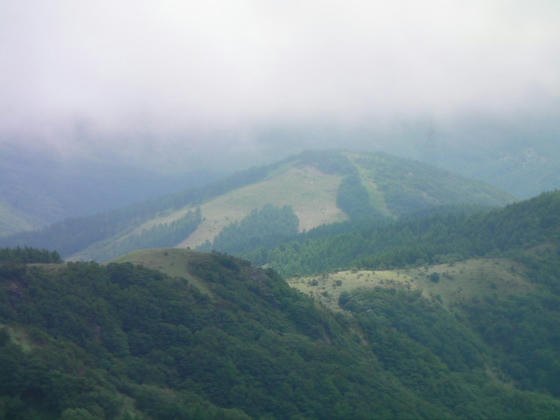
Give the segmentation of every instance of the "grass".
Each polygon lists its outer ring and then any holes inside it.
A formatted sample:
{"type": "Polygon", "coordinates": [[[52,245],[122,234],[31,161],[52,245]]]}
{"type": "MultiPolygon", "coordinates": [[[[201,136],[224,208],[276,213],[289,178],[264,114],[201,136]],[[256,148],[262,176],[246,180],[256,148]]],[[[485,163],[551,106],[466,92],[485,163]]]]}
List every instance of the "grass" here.
{"type": "MultiPolygon", "coordinates": [[[[212,241],[220,233],[223,228],[248,216],[252,210],[261,208],[268,204],[281,207],[286,205],[291,206],[298,217],[300,231],[305,231],[321,225],[347,220],[346,214],[336,206],[336,196],[342,177],[335,175],[324,174],[312,167],[299,168],[283,167],[281,172],[277,172],[262,182],[237,189],[200,205],[201,213],[203,220],[198,229],[177,246],[194,248],[208,241],[212,241]]],[[[115,238],[111,238],[111,242],[124,239],[130,235],[134,235],[159,224],[169,224],[184,217],[188,211],[195,210],[196,207],[188,206],[179,210],[163,214],[145,223],[124,235],[115,238]]]]}
{"type": "Polygon", "coordinates": [[[140,265],[160,271],[172,277],[181,277],[186,279],[204,293],[211,295],[210,291],[206,286],[205,282],[190,273],[190,264],[203,254],[199,252],[188,249],[170,248],[159,248],[157,249],[145,249],[137,250],[113,260],[111,262],[121,263],[128,262],[140,265]]]}
{"type": "Polygon", "coordinates": [[[336,206],[336,194],[342,178],[336,175],[325,174],[311,167],[303,168],[290,168],[279,174],[262,182],[241,188],[207,202],[201,206],[201,213],[204,220],[196,231],[179,245],[194,247],[202,244],[207,240],[212,241],[221,231],[225,227],[244,218],[254,209],[261,208],[268,203],[277,206],[291,206],[299,219],[299,231],[305,231],[321,225],[347,220],[346,214],[336,206]]]}
{"type": "Polygon", "coordinates": [[[499,297],[514,294],[523,294],[534,287],[525,277],[523,266],[508,259],[488,259],[478,258],[451,264],[444,264],[408,269],[388,271],[352,270],[306,277],[300,277],[288,279],[289,285],[311,296],[333,310],[340,311],[338,300],[341,293],[359,288],[373,288],[378,287],[411,290],[420,290],[424,297],[437,300],[447,307],[452,308],[461,303],[495,295],[499,297]],[[439,276],[439,281],[433,281],[430,277],[435,273],[439,276]]]}
{"type": "MultiPolygon", "coordinates": [[[[268,204],[279,206],[291,205],[299,220],[299,231],[305,231],[321,225],[347,220],[347,215],[336,206],[336,197],[342,176],[325,174],[312,167],[296,168],[290,167],[259,183],[239,188],[200,205],[203,221],[194,233],[176,246],[195,248],[207,241],[212,241],[225,227],[246,217],[252,210],[261,208],[268,204]]],[[[184,217],[187,212],[197,207],[188,206],[179,210],[165,213],[133,229],[96,243],[71,256],[68,260],[86,260],[100,254],[132,235],[140,234],[144,230],[159,224],[169,224],[184,217]]]]}

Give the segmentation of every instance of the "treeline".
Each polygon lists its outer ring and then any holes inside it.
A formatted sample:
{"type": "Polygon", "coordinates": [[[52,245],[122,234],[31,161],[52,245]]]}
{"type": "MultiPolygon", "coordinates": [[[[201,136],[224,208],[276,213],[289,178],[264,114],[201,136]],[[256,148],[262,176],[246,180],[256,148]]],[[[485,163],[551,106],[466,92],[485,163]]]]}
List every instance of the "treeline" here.
{"type": "Polygon", "coordinates": [[[547,240],[560,245],[560,192],[543,193],[534,199],[510,205],[502,209],[482,212],[472,215],[462,212],[446,212],[416,219],[412,218],[390,223],[378,223],[364,229],[313,238],[303,236],[272,249],[260,249],[248,253],[244,256],[256,264],[269,264],[285,276],[304,275],[341,269],[354,268],[384,269],[417,265],[451,262],[476,256],[498,255],[537,245],[547,240]]]}
{"type": "Polygon", "coordinates": [[[342,179],[337,195],[337,206],[347,213],[351,220],[376,220],[386,213],[394,217],[402,217],[411,212],[448,203],[461,203],[466,201],[487,205],[500,205],[512,198],[483,184],[463,179],[419,163],[405,160],[378,153],[353,155],[351,159],[341,152],[332,151],[302,153],[271,165],[253,168],[233,175],[226,179],[201,188],[196,188],[153,199],[117,210],[82,218],[68,219],[33,232],[25,232],[0,238],[0,246],[26,246],[55,249],[64,257],[73,255],[95,244],[139,227],[145,222],[165,212],[190,206],[194,207],[224,193],[261,181],[283,166],[312,166],[325,173],[340,175],[342,179]],[[375,181],[374,192],[370,191],[362,184],[363,174],[375,181]]]}
{"type": "Polygon", "coordinates": [[[197,229],[202,220],[200,208],[196,208],[187,212],[182,218],[169,223],[159,223],[149,228],[145,228],[138,232],[132,232],[122,238],[113,238],[97,243],[83,251],[87,258],[102,262],[108,261],[116,257],[137,249],[171,247],[176,246],[197,229]]]}
{"type": "Polygon", "coordinates": [[[383,216],[380,212],[371,205],[371,200],[368,191],[362,184],[358,175],[353,174],[348,176],[344,177],[338,189],[336,201],[337,207],[343,210],[351,220],[365,220],[369,219],[382,218],[383,216]]]}
{"type": "Polygon", "coordinates": [[[278,207],[269,204],[260,209],[255,209],[249,215],[239,222],[236,222],[224,228],[217,236],[211,244],[208,241],[198,249],[207,251],[214,250],[238,255],[251,250],[262,247],[270,248],[275,246],[282,242],[295,237],[298,233],[299,219],[290,206],[278,207]]]}
{"type": "Polygon", "coordinates": [[[48,226],[37,231],[25,232],[0,238],[0,246],[28,246],[36,248],[44,248],[57,249],[62,256],[66,257],[86,248],[94,243],[111,237],[121,232],[133,229],[163,211],[171,209],[179,209],[187,205],[196,205],[211,198],[260,180],[267,176],[270,170],[274,169],[278,164],[254,168],[234,174],[223,180],[201,188],[194,188],[178,193],[152,199],[120,209],[86,217],[68,219],[48,226]]]}
{"type": "Polygon", "coordinates": [[[0,263],[58,263],[62,262],[59,252],[42,249],[41,250],[28,247],[17,247],[15,248],[0,248],[0,263]]]}

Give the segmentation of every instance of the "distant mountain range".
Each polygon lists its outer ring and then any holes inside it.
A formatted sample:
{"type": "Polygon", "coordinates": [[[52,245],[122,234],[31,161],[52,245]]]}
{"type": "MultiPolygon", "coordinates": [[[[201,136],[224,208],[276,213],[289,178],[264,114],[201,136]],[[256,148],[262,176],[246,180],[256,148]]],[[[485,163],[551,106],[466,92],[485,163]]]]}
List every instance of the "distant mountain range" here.
{"type": "Polygon", "coordinates": [[[15,147],[0,146],[0,236],[22,231],[37,229],[64,219],[87,216],[115,209],[154,197],[209,183],[217,179],[216,175],[209,171],[191,171],[187,169],[183,173],[167,175],[120,163],[76,157],[66,159],[47,152],[32,152],[15,147]]]}
{"type": "Polygon", "coordinates": [[[320,151],[306,152],[268,166],[250,169],[208,186],[189,190],[114,211],[86,218],[69,220],[55,224],[36,232],[25,233],[4,238],[0,244],[56,248],[66,257],[104,261],[138,248],[173,246],[210,249],[233,235],[239,237],[239,230],[259,230],[263,240],[270,241],[307,231],[319,226],[346,221],[396,219],[407,214],[438,206],[461,205],[490,207],[501,206],[514,200],[513,196],[486,185],[421,163],[380,153],[364,153],[320,151]]]}

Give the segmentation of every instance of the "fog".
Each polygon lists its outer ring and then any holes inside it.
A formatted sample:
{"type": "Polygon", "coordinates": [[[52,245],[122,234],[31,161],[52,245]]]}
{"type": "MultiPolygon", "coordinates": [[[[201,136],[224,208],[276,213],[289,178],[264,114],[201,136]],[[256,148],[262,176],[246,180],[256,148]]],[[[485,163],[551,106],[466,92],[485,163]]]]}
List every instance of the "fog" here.
{"type": "Polygon", "coordinates": [[[501,134],[499,129],[478,138],[456,134],[465,121],[492,121],[494,127],[537,118],[555,122],[560,108],[560,4],[556,1],[369,1],[365,0],[251,1],[97,1],[93,2],[4,0],[0,17],[0,144],[20,144],[34,150],[54,150],[63,155],[109,155],[155,166],[201,165],[205,158],[217,166],[236,157],[244,165],[308,147],[383,148],[404,140],[420,145],[436,133],[454,132],[439,139],[468,146],[506,139],[508,130],[501,134]],[[410,127],[430,127],[416,133],[410,127]]]}

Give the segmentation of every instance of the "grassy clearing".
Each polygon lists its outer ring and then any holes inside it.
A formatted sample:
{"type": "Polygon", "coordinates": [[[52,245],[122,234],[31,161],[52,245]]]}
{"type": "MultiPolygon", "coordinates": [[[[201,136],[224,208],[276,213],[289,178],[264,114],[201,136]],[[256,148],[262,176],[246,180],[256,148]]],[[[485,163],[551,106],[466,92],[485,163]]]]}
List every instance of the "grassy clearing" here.
{"type": "Polygon", "coordinates": [[[201,212],[204,219],[198,229],[179,245],[185,247],[195,247],[202,244],[207,240],[212,241],[221,231],[225,227],[244,218],[254,209],[262,208],[265,204],[272,204],[279,207],[288,205],[292,207],[299,220],[299,230],[304,231],[325,224],[347,220],[346,214],[336,206],[336,196],[342,177],[335,175],[325,174],[311,167],[290,168],[284,172],[262,182],[241,188],[207,202],[201,206],[201,212]]]}
{"type": "Polygon", "coordinates": [[[165,248],[161,249],[145,249],[137,250],[113,260],[110,262],[122,263],[127,262],[144,266],[153,269],[158,270],[172,277],[181,277],[186,279],[204,293],[211,295],[211,293],[202,280],[190,273],[190,264],[196,260],[198,256],[203,254],[189,249],[165,248]]]}
{"type": "Polygon", "coordinates": [[[413,290],[420,290],[424,297],[437,300],[449,308],[461,303],[495,295],[499,297],[514,294],[523,294],[534,287],[524,275],[524,268],[519,264],[508,259],[486,259],[478,258],[452,264],[443,264],[403,270],[381,271],[359,270],[343,271],[334,273],[288,279],[289,285],[311,296],[334,310],[340,311],[338,300],[341,293],[363,287],[370,288],[380,287],[413,290]]]}
{"type": "MultiPolygon", "coordinates": [[[[268,203],[280,207],[287,205],[292,207],[299,220],[299,231],[305,231],[321,225],[347,220],[346,214],[336,206],[336,195],[342,178],[341,176],[325,174],[312,167],[297,168],[289,167],[283,167],[281,172],[277,171],[262,182],[237,189],[200,205],[203,220],[198,229],[177,246],[194,248],[208,241],[212,241],[221,232],[223,228],[246,217],[252,210],[261,208],[268,203]]],[[[124,239],[130,235],[140,234],[144,230],[159,224],[169,224],[180,219],[197,207],[189,206],[176,211],[165,213],[145,223],[133,230],[117,238],[111,238],[112,242],[124,239]]]]}

